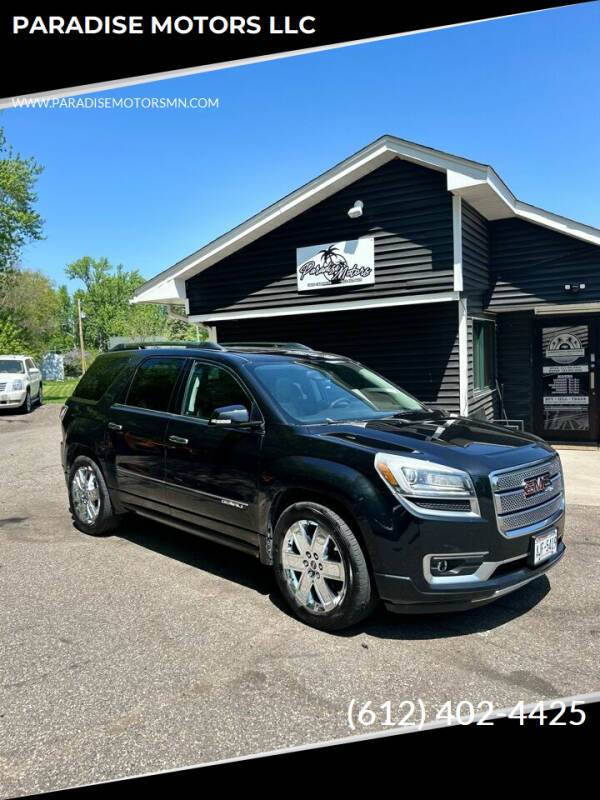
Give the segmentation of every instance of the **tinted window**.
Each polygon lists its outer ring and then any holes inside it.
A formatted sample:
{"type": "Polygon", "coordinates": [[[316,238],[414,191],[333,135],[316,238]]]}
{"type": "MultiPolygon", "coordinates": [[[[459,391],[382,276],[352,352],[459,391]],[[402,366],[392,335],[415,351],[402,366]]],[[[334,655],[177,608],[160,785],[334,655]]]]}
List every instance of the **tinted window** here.
{"type": "Polygon", "coordinates": [[[22,374],[24,371],[23,363],[21,361],[14,359],[0,359],[0,373],[22,374]]]}
{"type": "Polygon", "coordinates": [[[254,367],[254,375],[259,380],[282,410],[293,419],[300,422],[318,422],[376,418],[392,414],[409,414],[422,413],[426,410],[418,401],[384,378],[359,364],[348,362],[328,362],[310,363],[299,361],[263,364],[254,367]]]}
{"type": "Polygon", "coordinates": [[[216,366],[194,362],[187,384],[183,403],[182,414],[202,419],[209,419],[214,410],[224,406],[243,405],[250,411],[251,401],[239,383],[228,371],[216,366]]]}
{"type": "Polygon", "coordinates": [[[93,362],[79,381],[72,396],[83,399],[96,400],[101,398],[120,372],[125,368],[129,361],[128,354],[104,354],[98,356],[93,362]]]}
{"type": "Polygon", "coordinates": [[[126,404],[133,406],[158,411],[168,411],[171,395],[182,363],[182,359],[171,357],[156,357],[144,361],[137,370],[128,393],[126,404]]]}

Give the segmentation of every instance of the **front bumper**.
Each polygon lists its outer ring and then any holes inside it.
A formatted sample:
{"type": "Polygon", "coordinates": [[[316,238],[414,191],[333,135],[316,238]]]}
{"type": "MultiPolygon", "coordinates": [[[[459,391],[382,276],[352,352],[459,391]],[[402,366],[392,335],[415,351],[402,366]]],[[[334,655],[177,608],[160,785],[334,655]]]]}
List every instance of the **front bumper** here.
{"type": "Polygon", "coordinates": [[[14,408],[22,406],[26,398],[26,390],[19,390],[21,391],[0,392],[0,409],[5,408],[14,408]]]}
{"type": "Polygon", "coordinates": [[[460,611],[476,608],[517,590],[545,574],[563,558],[565,547],[561,533],[556,554],[534,567],[528,565],[529,554],[500,563],[489,579],[468,583],[449,580],[433,585],[429,583],[426,590],[409,577],[376,573],[375,578],[380,597],[388,610],[398,613],[410,614],[460,611]]]}

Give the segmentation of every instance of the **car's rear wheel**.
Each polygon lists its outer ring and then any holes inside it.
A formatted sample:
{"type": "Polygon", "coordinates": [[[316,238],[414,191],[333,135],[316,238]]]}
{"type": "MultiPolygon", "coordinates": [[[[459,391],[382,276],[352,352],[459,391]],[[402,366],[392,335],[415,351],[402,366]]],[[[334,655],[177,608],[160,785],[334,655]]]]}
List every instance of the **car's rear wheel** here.
{"type": "Polygon", "coordinates": [[[43,403],[43,387],[41,382],[39,386],[38,397],[38,404],[41,406],[43,403]]]}
{"type": "Polygon", "coordinates": [[[94,460],[86,456],[78,456],[70,467],[68,483],[70,507],[74,523],[79,530],[92,535],[101,535],[117,527],[120,521],[120,517],[114,513],[107,487],[100,469],[94,460]]]}
{"type": "Polygon", "coordinates": [[[325,506],[312,502],[299,502],[287,508],[280,516],[275,527],[273,543],[274,566],[277,583],[288,604],[298,617],[311,626],[325,630],[339,630],[357,623],[369,615],[377,601],[363,550],[352,530],[340,516],[325,506]]]}

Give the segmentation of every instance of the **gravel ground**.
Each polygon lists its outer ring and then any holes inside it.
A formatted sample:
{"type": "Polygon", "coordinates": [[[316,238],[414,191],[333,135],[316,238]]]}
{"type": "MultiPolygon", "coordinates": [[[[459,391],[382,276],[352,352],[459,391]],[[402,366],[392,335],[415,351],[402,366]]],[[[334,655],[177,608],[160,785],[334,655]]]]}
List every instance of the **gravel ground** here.
{"type": "MultiPolygon", "coordinates": [[[[490,701],[497,707],[599,690],[600,605],[598,507],[569,505],[565,559],[550,575],[487,607],[460,614],[398,618],[382,610],[357,629],[341,635],[325,634],[301,625],[282,608],[270,571],[249,557],[141,519],[129,521],[113,536],[97,539],[80,534],[71,524],[59,458],[58,406],[45,405],[27,417],[5,413],[0,420],[0,794],[7,797],[239,756],[352,735],[347,722],[348,701],[381,703],[423,699],[430,718],[446,700],[490,701]]],[[[383,730],[381,715],[370,731],[383,730]]]]}

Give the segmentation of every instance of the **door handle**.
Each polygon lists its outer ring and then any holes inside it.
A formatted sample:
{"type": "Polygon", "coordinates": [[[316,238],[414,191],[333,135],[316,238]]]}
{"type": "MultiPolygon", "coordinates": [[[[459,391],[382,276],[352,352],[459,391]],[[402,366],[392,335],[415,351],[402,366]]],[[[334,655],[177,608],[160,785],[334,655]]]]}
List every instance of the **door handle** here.
{"type": "Polygon", "coordinates": [[[175,443],[180,444],[184,444],[184,445],[188,444],[188,439],[186,438],[173,435],[172,435],[170,436],[169,437],[169,441],[175,443]]]}
{"type": "Polygon", "coordinates": [[[120,431],[123,429],[123,426],[117,423],[111,422],[108,423],[108,428],[113,430],[120,431]]]}

